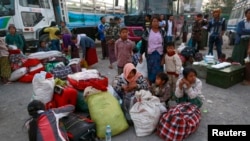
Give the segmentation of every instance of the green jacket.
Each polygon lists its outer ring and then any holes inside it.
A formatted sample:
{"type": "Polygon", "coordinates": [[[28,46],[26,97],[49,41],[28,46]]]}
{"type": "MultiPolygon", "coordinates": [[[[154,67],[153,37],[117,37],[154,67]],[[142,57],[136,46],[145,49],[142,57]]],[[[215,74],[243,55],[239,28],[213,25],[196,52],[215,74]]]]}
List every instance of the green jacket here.
{"type": "Polygon", "coordinates": [[[22,35],[17,34],[13,35],[9,34],[7,34],[5,40],[5,42],[9,45],[15,45],[22,51],[24,46],[24,42],[21,36],[22,35]]]}

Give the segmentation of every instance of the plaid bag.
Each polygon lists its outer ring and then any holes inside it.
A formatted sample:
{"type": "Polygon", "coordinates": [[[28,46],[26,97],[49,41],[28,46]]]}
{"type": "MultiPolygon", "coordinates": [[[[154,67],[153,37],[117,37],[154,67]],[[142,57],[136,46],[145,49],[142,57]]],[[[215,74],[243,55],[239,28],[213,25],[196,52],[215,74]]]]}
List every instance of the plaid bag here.
{"type": "Polygon", "coordinates": [[[51,70],[51,72],[54,76],[54,78],[56,78],[63,79],[63,80],[67,78],[68,74],[72,74],[73,73],[71,67],[69,66],[63,66],[61,67],[57,67],[51,70]]]}
{"type": "Polygon", "coordinates": [[[201,113],[197,106],[190,103],[182,103],[174,107],[170,108],[168,112],[164,113],[160,119],[160,120],[157,127],[157,133],[160,137],[166,141],[181,141],[186,138],[197,130],[198,127],[201,119],[201,113]]]}

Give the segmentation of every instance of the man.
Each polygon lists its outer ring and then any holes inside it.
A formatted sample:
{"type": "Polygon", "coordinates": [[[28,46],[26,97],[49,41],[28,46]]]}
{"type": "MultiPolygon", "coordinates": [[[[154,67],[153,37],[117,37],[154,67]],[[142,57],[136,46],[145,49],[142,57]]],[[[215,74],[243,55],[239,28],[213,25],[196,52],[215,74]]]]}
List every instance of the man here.
{"type": "Polygon", "coordinates": [[[216,9],[214,10],[213,11],[213,19],[209,21],[208,28],[209,33],[210,31],[209,42],[209,50],[208,54],[214,55],[213,54],[213,47],[215,43],[215,45],[217,50],[217,54],[218,60],[221,56],[222,52],[222,46],[223,40],[222,38],[226,29],[226,22],[224,18],[220,18],[221,10],[222,9],[216,9]]]}
{"type": "Polygon", "coordinates": [[[192,30],[192,47],[195,48],[195,52],[199,52],[199,51],[201,48],[201,35],[203,23],[203,15],[201,14],[197,14],[195,18],[195,22],[193,23],[192,30]]]}
{"type": "Polygon", "coordinates": [[[145,22],[144,29],[149,29],[150,27],[151,14],[150,16],[148,13],[145,17],[145,22]]]}
{"type": "Polygon", "coordinates": [[[208,33],[207,29],[208,27],[209,15],[207,14],[205,15],[203,21],[204,19],[204,24],[202,28],[202,44],[201,42],[202,46],[201,44],[201,49],[204,49],[204,47],[207,47],[208,43],[208,33]]]}
{"type": "Polygon", "coordinates": [[[166,21],[164,19],[164,15],[160,15],[160,19],[159,26],[163,29],[161,30],[165,30],[166,25],[166,21]]]}
{"type": "Polygon", "coordinates": [[[106,24],[105,25],[106,21],[106,20],[104,16],[100,18],[101,23],[98,25],[98,32],[100,37],[102,49],[102,58],[104,61],[105,57],[108,57],[108,51],[106,43],[105,34],[104,35],[106,24]]]}
{"type": "Polygon", "coordinates": [[[175,34],[175,28],[174,19],[173,15],[170,15],[166,24],[166,28],[165,28],[167,33],[167,37],[166,41],[168,42],[172,42],[173,41],[173,37],[175,34]]]}

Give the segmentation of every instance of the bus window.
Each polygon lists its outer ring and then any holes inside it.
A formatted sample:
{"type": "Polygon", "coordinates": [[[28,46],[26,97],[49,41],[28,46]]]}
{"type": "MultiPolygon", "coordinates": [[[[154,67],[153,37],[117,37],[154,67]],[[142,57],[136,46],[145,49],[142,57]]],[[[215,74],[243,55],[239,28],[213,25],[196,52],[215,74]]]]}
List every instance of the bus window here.
{"type": "Polygon", "coordinates": [[[49,1],[47,0],[20,0],[20,5],[26,7],[41,8],[45,8],[49,9],[50,8],[49,3],[49,1]]]}
{"type": "Polygon", "coordinates": [[[15,0],[0,0],[0,16],[11,16],[15,14],[14,1],[15,0]]]}
{"type": "Polygon", "coordinates": [[[21,13],[23,24],[25,27],[32,27],[36,25],[38,23],[43,19],[43,17],[41,13],[31,12],[23,12],[21,13]]]}

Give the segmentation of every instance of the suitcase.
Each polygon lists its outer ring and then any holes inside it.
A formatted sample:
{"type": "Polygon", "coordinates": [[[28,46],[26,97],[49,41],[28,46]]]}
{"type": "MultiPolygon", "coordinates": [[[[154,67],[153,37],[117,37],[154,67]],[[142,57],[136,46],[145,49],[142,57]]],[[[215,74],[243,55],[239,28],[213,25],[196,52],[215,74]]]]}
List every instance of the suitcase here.
{"type": "Polygon", "coordinates": [[[216,69],[208,66],[207,69],[207,74],[206,83],[222,88],[228,88],[238,83],[243,81],[244,80],[244,76],[245,66],[240,66],[232,65],[232,66],[220,69],[216,69]]]}
{"type": "Polygon", "coordinates": [[[69,137],[70,141],[95,141],[96,139],[96,126],[94,122],[88,118],[84,116],[77,114],[72,113],[65,117],[60,120],[63,123],[69,137]]]}
{"type": "Polygon", "coordinates": [[[76,106],[77,99],[77,95],[78,93],[76,89],[69,87],[62,87],[57,85],[56,87],[55,85],[54,91],[53,100],[57,108],[58,107],[64,106],[70,104],[76,106]]]}

